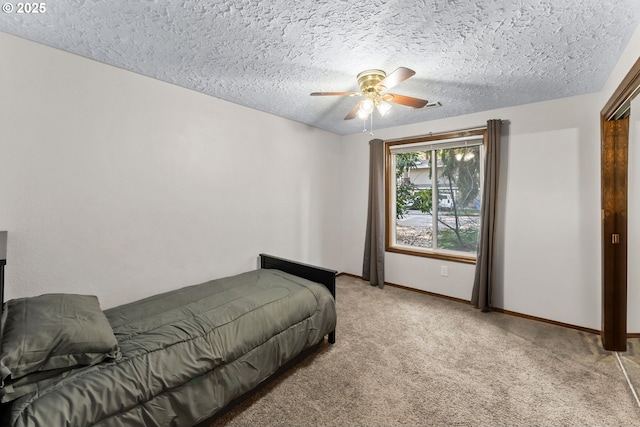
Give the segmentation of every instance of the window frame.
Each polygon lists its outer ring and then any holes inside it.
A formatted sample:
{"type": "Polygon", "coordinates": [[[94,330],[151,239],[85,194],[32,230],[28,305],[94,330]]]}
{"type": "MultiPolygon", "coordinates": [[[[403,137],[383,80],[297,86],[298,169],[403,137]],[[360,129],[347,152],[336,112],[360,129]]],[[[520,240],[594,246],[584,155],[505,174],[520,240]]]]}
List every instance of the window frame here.
{"type": "MultiPolygon", "coordinates": [[[[416,144],[420,143],[437,145],[440,141],[444,146],[453,139],[475,138],[482,137],[481,149],[482,157],[480,165],[481,173],[483,179],[484,160],[484,154],[487,138],[487,127],[467,130],[441,133],[389,141],[385,142],[385,226],[386,230],[385,237],[385,251],[390,252],[470,264],[475,264],[477,256],[451,250],[435,248],[420,248],[401,245],[397,245],[392,241],[395,230],[395,198],[393,198],[396,182],[392,148],[398,145],[416,144]]],[[[483,181],[481,178],[480,189],[482,201],[483,181]]]]}

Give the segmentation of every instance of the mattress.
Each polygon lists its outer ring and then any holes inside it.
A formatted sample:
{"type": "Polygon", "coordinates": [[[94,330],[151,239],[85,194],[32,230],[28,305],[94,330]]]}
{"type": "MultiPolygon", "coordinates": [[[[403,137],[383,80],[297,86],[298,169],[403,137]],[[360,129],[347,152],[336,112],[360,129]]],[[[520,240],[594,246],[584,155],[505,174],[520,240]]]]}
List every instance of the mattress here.
{"type": "Polygon", "coordinates": [[[335,330],[336,316],[333,297],[324,286],[278,270],[253,271],[161,294],[105,311],[119,344],[122,355],[120,359],[66,372],[60,376],[39,383],[36,391],[20,398],[3,408],[2,425],[15,427],[42,426],[192,426],[212,416],[232,400],[253,388],[302,351],[320,342],[327,333],[335,330]]]}

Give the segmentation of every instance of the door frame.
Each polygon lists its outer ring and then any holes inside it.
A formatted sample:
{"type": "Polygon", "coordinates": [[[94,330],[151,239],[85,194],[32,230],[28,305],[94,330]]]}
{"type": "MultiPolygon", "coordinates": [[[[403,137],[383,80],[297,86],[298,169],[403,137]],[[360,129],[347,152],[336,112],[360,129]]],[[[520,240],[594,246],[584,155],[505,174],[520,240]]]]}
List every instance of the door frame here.
{"type": "Polygon", "coordinates": [[[639,57],[600,112],[601,130],[601,172],[602,248],[601,260],[602,266],[602,324],[601,337],[603,346],[606,350],[617,351],[626,351],[627,339],[627,203],[628,198],[627,191],[628,169],[627,155],[628,139],[628,121],[618,120],[628,114],[631,100],[638,94],[640,87],[640,59],[639,57]]]}

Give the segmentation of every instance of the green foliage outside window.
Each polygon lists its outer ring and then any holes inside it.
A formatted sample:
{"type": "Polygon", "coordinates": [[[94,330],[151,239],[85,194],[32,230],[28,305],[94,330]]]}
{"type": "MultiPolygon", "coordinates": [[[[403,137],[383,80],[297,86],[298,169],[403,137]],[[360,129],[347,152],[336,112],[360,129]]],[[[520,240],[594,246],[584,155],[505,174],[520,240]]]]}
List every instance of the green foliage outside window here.
{"type": "Polygon", "coordinates": [[[437,218],[438,228],[438,248],[469,252],[475,251],[477,246],[479,225],[479,212],[478,208],[480,188],[480,151],[478,146],[442,149],[433,151],[401,153],[395,154],[396,174],[396,219],[403,219],[411,209],[432,215],[433,207],[433,188],[420,189],[410,180],[410,171],[424,161],[430,162],[432,153],[435,153],[435,161],[438,165],[439,176],[437,180],[438,191],[441,197],[446,194],[451,200],[451,206],[439,205],[437,218]]]}

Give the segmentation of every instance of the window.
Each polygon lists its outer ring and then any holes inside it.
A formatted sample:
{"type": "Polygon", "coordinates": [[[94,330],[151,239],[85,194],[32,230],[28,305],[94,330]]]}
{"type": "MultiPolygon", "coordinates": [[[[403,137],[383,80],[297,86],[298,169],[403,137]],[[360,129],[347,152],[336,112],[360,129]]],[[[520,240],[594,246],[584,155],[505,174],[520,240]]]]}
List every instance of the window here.
{"type": "Polygon", "coordinates": [[[387,183],[387,207],[386,214],[387,232],[386,251],[466,262],[475,263],[480,225],[481,184],[483,180],[483,146],[486,129],[452,133],[387,143],[386,175],[387,183]]]}

